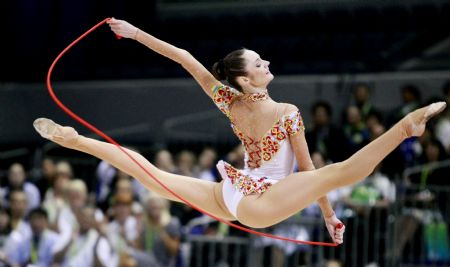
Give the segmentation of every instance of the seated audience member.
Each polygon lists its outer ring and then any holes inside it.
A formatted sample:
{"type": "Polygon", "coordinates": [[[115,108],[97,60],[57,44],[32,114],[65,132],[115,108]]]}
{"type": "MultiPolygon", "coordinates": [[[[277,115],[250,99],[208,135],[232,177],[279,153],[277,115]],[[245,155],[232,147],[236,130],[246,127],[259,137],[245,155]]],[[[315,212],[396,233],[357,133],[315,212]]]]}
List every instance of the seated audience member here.
{"type": "Polygon", "coordinates": [[[10,192],[14,190],[18,190],[22,191],[26,194],[27,202],[27,212],[34,208],[38,207],[40,205],[41,197],[38,188],[33,184],[27,181],[26,180],[26,173],[23,165],[19,163],[15,163],[10,166],[8,173],[8,184],[3,190],[5,204],[8,205],[8,196],[10,192]]]}
{"type": "Polygon", "coordinates": [[[83,206],[74,211],[74,216],[79,227],[73,229],[68,241],[59,238],[59,242],[55,246],[54,262],[56,266],[67,267],[77,267],[81,266],[90,267],[98,266],[103,267],[115,267],[119,266],[119,259],[117,255],[107,239],[98,232],[98,225],[95,218],[95,209],[88,206],[83,206]]]}
{"type": "Polygon", "coordinates": [[[55,245],[58,241],[58,234],[48,229],[48,220],[47,213],[41,208],[36,208],[29,212],[29,221],[32,231],[32,236],[26,237],[18,233],[13,232],[9,240],[11,248],[8,257],[8,261],[14,266],[29,266],[44,267],[51,266],[53,260],[53,256],[55,245]]]}
{"type": "Polygon", "coordinates": [[[146,215],[143,231],[139,236],[140,247],[144,250],[142,251],[134,250],[132,255],[138,262],[140,266],[150,266],[171,267],[176,266],[179,254],[181,233],[181,227],[177,217],[172,217],[169,211],[169,202],[166,200],[154,194],[149,195],[144,204],[146,215]]]}

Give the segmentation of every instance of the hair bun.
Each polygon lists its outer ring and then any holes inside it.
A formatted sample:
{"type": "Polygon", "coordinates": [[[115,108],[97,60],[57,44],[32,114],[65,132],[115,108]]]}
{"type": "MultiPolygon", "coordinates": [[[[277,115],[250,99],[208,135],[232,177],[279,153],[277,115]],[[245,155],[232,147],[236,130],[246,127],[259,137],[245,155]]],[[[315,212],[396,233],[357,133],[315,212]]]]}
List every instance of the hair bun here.
{"type": "Polygon", "coordinates": [[[223,59],[220,59],[218,62],[214,63],[213,67],[212,68],[212,73],[213,75],[216,79],[221,81],[226,79],[227,77],[226,73],[225,72],[225,65],[223,59]]]}

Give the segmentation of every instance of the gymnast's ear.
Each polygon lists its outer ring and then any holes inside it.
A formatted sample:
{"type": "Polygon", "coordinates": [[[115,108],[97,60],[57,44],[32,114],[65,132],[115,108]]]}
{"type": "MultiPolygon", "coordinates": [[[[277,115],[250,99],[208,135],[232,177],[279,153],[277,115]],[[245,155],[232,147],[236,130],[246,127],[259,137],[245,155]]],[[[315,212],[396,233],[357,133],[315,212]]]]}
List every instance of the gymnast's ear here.
{"type": "Polygon", "coordinates": [[[236,79],[239,85],[243,88],[248,86],[250,82],[250,79],[248,77],[244,76],[237,76],[236,79]]]}

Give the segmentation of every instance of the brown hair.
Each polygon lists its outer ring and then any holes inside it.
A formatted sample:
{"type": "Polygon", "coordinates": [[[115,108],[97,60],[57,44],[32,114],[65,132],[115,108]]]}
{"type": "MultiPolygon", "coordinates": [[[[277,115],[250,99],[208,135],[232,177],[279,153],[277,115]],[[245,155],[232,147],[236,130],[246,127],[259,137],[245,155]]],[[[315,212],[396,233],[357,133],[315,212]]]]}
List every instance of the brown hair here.
{"type": "Polygon", "coordinates": [[[113,203],[115,205],[125,204],[126,205],[131,205],[133,202],[133,196],[131,194],[125,193],[119,193],[114,196],[113,203]]]}
{"type": "Polygon", "coordinates": [[[220,81],[225,80],[232,86],[241,92],[242,90],[241,86],[238,84],[237,79],[238,76],[246,76],[247,74],[245,68],[246,64],[245,60],[242,56],[246,49],[242,47],[241,49],[235,50],[230,53],[222,59],[215,63],[212,67],[212,73],[216,79],[220,81]]]}

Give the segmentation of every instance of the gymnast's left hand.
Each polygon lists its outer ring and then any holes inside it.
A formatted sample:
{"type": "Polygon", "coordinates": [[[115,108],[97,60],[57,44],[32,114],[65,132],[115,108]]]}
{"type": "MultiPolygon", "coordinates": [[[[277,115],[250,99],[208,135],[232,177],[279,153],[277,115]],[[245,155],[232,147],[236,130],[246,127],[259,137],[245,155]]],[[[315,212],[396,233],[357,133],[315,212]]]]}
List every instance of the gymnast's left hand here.
{"type": "Polygon", "coordinates": [[[136,36],[139,29],[126,21],[113,18],[110,19],[106,21],[109,25],[112,31],[117,35],[126,38],[136,39],[136,36]]]}
{"type": "Polygon", "coordinates": [[[337,218],[335,214],[332,215],[332,216],[324,218],[327,229],[331,237],[336,244],[342,244],[343,242],[343,237],[345,230],[345,225],[337,218]],[[343,227],[339,228],[338,229],[338,225],[340,225],[343,227]]]}

